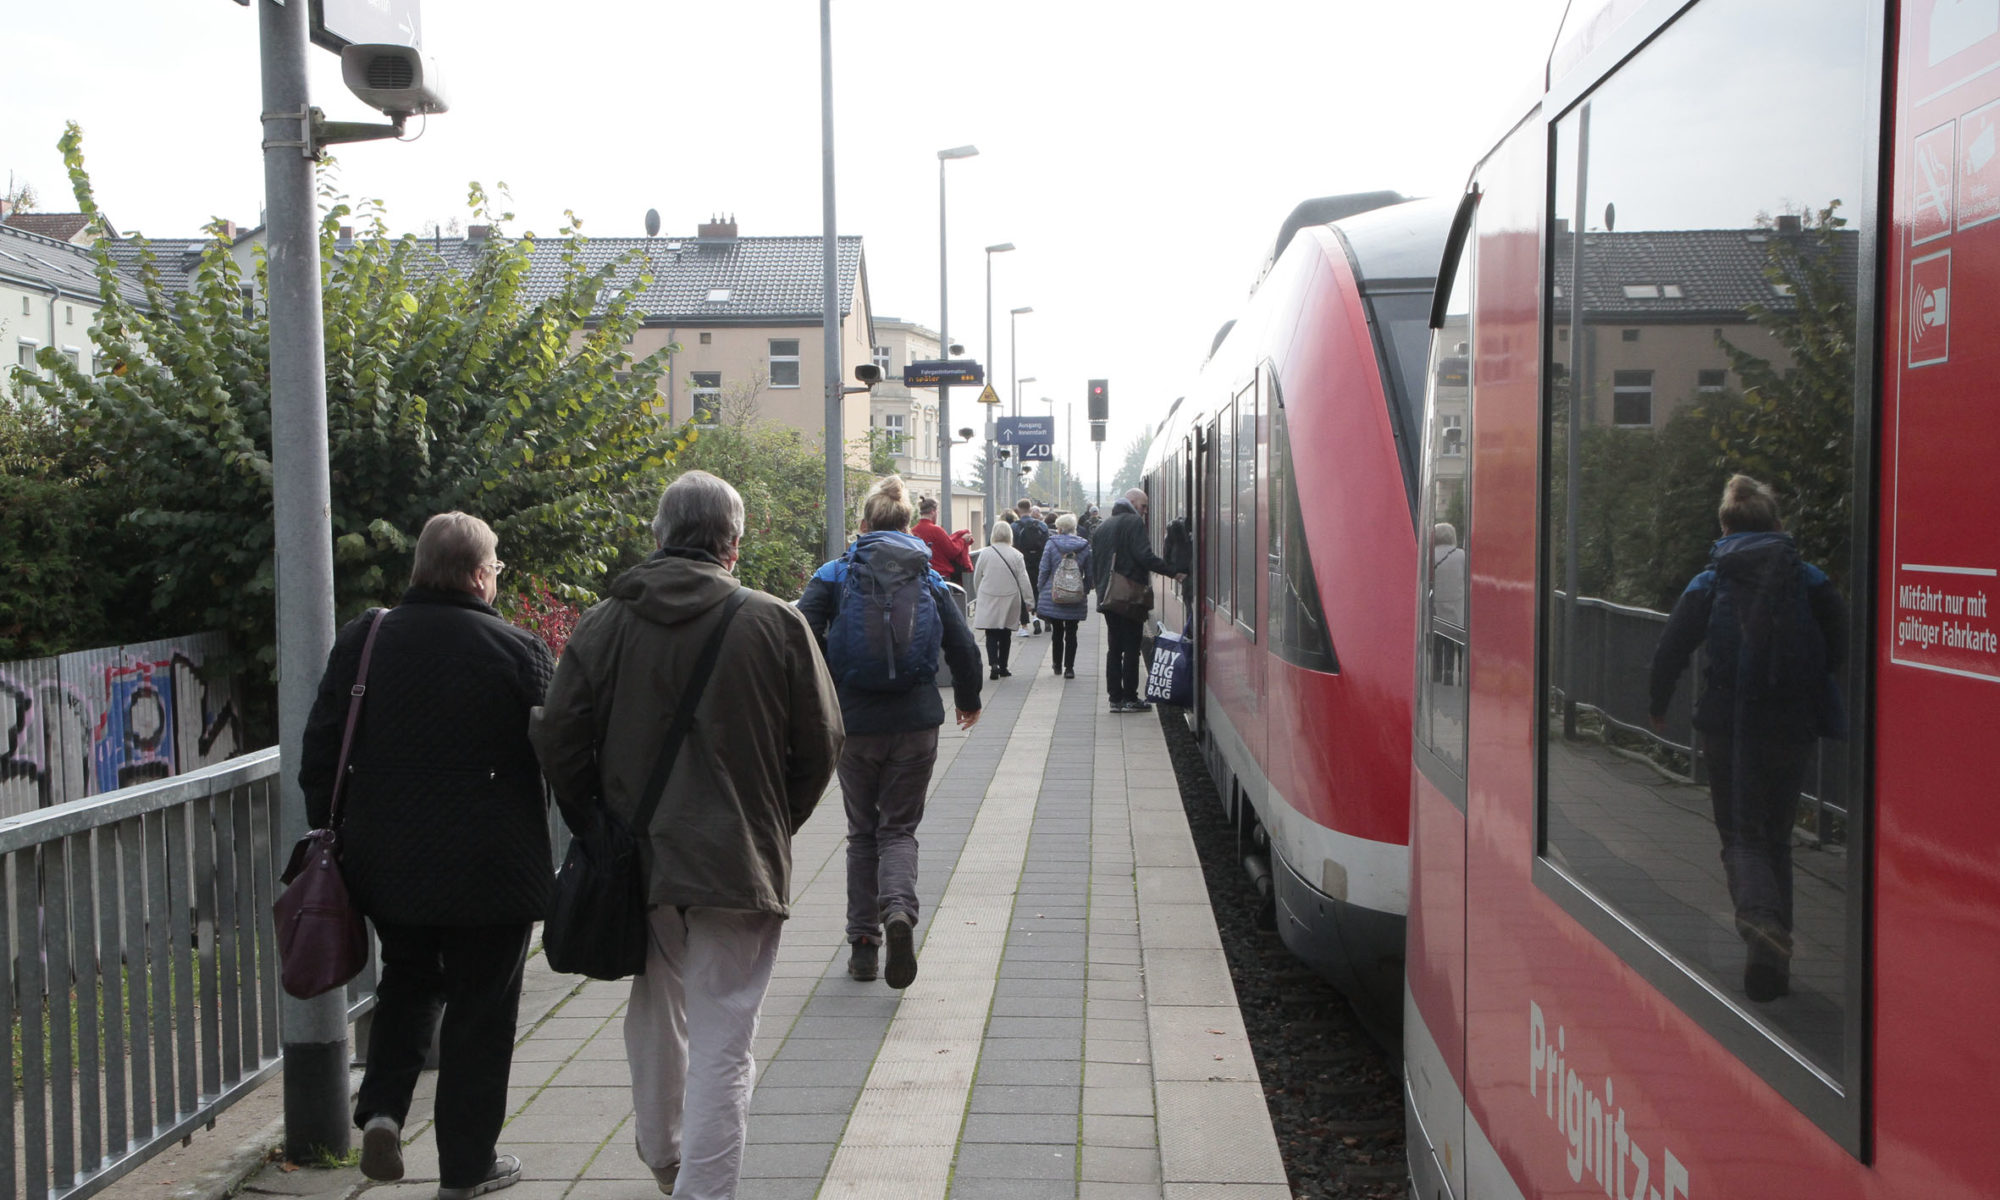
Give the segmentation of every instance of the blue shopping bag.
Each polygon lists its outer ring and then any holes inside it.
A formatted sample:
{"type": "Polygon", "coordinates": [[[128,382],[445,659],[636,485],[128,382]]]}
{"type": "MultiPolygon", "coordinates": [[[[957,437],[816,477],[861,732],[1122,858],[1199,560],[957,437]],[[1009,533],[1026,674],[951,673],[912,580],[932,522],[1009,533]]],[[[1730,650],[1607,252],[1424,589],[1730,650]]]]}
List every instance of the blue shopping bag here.
{"type": "Polygon", "coordinates": [[[1146,699],[1153,702],[1191,709],[1193,701],[1193,647],[1191,637],[1185,632],[1178,634],[1162,630],[1155,638],[1153,655],[1146,686],[1146,699]]]}

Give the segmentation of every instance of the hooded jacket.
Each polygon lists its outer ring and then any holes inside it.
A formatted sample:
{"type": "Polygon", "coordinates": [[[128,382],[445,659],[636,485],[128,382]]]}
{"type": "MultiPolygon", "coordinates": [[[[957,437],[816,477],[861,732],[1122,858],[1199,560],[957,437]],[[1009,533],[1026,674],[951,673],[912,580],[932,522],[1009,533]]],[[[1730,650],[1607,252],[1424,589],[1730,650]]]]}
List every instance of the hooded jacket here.
{"type": "MultiPolygon", "coordinates": [[[[494,609],[467,591],[412,587],[383,618],[372,655],[343,798],[342,873],[360,910],[375,920],[407,925],[456,927],[541,920],[554,893],[546,801],[528,731],[530,710],[542,700],[553,664],[541,639],[504,621],[494,609]]],[[[302,740],[299,777],[312,827],[324,827],[360,654],[372,617],[367,614],[347,624],[336,637],[302,740]]]]}
{"type": "Polygon", "coordinates": [[[1054,598],[1054,576],[1065,554],[1075,553],[1087,589],[1091,578],[1092,564],[1090,545],[1087,539],[1076,534],[1055,533],[1050,539],[1042,554],[1038,569],[1037,612],[1044,618],[1060,620],[1081,620],[1089,616],[1091,606],[1088,596],[1069,605],[1058,604],[1054,598]]]}
{"type": "MultiPolygon", "coordinates": [[[[710,907],[788,915],[792,836],[813,810],[838,761],[844,734],[833,683],[803,619],[785,602],[755,591],[737,611],[651,824],[644,837],[649,904],[710,907]]],[[[743,585],[701,552],[670,549],[619,577],[610,594],[581,617],[529,729],[566,821],[575,829],[590,819],[595,795],[628,823],[635,817],[664,736],[698,658],[719,620],[721,603],[743,585]]]]}
{"type": "MultiPolygon", "coordinates": [[[[913,732],[941,726],[946,716],[938,687],[924,682],[904,692],[875,692],[841,688],[839,698],[847,733],[861,735],[913,732]]],[[[927,579],[941,619],[943,657],[952,673],[956,709],[976,712],[980,707],[980,655],[964,618],[934,570],[927,579]]],[[[822,649],[827,629],[838,612],[848,565],[846,556],[821,565],[797,604],[822,649]]],[[[869,532],[857,539],[856,548],[867,546],[872,553],[928,555],[926,546],[915,534],[902,532],[869,532]]]]}

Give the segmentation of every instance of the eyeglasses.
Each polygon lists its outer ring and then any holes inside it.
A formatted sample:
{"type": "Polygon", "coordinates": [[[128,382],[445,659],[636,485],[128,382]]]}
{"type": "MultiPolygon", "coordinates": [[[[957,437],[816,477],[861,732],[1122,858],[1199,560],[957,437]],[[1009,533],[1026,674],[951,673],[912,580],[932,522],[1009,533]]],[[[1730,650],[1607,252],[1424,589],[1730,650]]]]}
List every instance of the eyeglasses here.
{"type": "Polygon", "coordinates": [[[497,560],[484,564],[484,569],[489,571],[497,579],[504,570],[506,566],[504,562],[497,560]]]}

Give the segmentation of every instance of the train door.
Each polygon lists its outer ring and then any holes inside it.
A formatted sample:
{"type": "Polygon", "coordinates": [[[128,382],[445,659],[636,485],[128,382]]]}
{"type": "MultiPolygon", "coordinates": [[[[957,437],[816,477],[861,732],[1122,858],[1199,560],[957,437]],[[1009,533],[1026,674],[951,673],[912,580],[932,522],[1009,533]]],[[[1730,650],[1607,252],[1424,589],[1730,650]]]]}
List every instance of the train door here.
{"type": "Polygon", "coordinates": [[[1199,650],[1205,638],[1201,609],[1201,582],[1204,577],[1202,563],[1207,550],[1200,517],[1203,475],[1204,429],[1197,424],[1184,436],[1181,459],[1183,474],[1181,490],[1181,514],[1192,536],[1194,555],[1188,578],[1182,586],[1183,611],[1195,644],[1193,705],[1190,711],[1190,719],[1197,736],[1203,731],[1203,674],[1199,650]]]}

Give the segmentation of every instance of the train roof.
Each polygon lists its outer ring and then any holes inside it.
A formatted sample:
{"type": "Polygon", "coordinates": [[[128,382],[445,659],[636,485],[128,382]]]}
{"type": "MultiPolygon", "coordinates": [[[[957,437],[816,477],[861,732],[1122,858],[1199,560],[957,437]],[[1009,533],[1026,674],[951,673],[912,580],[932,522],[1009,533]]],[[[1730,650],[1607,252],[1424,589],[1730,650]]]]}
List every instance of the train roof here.
{"type": "Polygon", "coordinates": [[[1333,223],[1346,245],[1363,290],[1393,286],[1430,288],[1434,284],[1440,263],[1440,246],[1456,207],[1452,199],[1434,198],[1408,201],[1376,209],[1333,223]]]}

